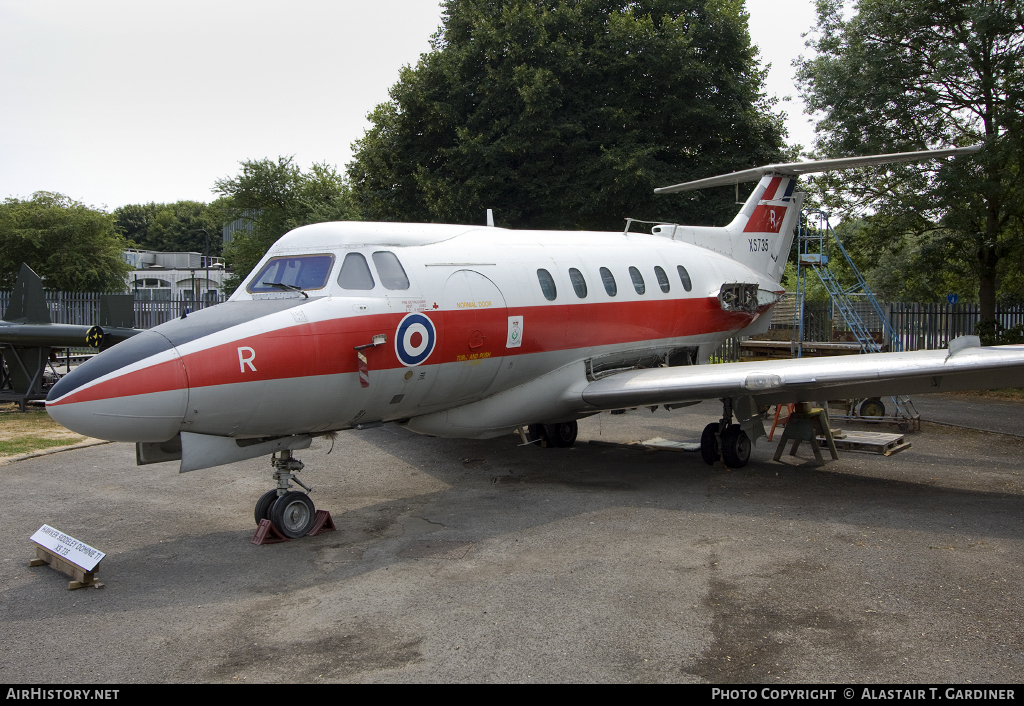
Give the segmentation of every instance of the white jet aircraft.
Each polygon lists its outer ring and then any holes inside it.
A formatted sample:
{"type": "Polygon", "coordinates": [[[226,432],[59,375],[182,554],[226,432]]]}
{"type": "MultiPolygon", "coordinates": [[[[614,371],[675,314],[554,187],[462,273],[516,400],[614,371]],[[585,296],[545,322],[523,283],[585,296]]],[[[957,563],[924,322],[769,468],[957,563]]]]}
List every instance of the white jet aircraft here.
{"type": "Polygon", "coordinates": [[[138,464],[180,459],[182,473],[272,453],[276,487],[258,500],[255,519],[268,518],[287,537],[303,536],[313,524],[314,506],[307,494],[289,490],[303,464],[291,455],[319,435],[393,422],[423,435],[487,439],[528,427],[530,437],[563,447],[575,443],[578,419],[606,410],[722,399],[724,416],[705,430],[701,449],[708,463],[721,456],[733,468],[747,463],[752,441],[764,433],[759,409],[770,404],[1024,384],[1024,347],[980,348],[977,339],[953,342],[949,350],[707,365],[711,353],[729,336],[763,333],[783,292],[780,282],[804,196],[794,190],[797,175],[834,169],[947,156],[978,150],[973,147],[768,166],[657,190],[663,193],[760,180],[736,217],[727,227],[655,226],[652,233],[515,231],[492,227],[358,222],[324,223],[297,228],[279,239],[228,302],[156,327],[115,346],[62,378],[50,391],[46,410],[62,425],[90,437],[137,443],[138,464]]]}

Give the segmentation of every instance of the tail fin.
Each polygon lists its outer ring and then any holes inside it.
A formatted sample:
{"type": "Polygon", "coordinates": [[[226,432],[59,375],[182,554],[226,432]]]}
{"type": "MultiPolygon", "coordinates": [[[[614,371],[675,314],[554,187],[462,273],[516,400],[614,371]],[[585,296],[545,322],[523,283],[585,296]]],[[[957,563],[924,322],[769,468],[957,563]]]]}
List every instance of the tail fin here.
{"type": "Polygon", "coordinates": [[[47,324],[51,323],[41,279],[26,263],[22,263],[20,272],[11,295],[8,307],[4,315],[3,320],[13,323],[40,324],[47,324]]]}
{"type": "Polygon", "coordinates": [[[915,161],[978,152],[982,145],[965,147],[769,165],[743,171],[655,189],[656,194],[666,194],[758,180],[758,184],[733,221],[724,228],[687,228],[684,237],[674,236],[722,252],[760,272],[765,272],[776,282],[780,281],[794,236],[794,231],[805,194],[795,191],[795,180],[798,175],[874,165],[915,161]]]}
{"type": "Polygon", "coordinates": [[[796,181],[794,177],[774,175],[764,175],[735,218],[725,229],[732,247],[732,257],[759,272],[765,272],[773,281],[780,282],[795,233],[795,226],[806,194],[795,191],[796,181]]]}

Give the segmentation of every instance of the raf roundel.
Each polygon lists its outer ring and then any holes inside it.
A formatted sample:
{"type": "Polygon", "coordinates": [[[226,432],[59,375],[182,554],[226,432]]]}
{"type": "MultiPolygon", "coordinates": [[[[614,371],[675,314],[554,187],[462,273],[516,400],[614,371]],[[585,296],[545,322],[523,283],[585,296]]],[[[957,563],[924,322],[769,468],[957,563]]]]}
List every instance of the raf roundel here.
{"type": "Polygon", "coordinates": [[[422,313],[413,313],[404,317],[398,326],[395,345],[397,357],[402,364],[408,367],[414,367],[424,362],[430,355],[434,348],[436,340],[436,333],[432,321],[422,313]]]}

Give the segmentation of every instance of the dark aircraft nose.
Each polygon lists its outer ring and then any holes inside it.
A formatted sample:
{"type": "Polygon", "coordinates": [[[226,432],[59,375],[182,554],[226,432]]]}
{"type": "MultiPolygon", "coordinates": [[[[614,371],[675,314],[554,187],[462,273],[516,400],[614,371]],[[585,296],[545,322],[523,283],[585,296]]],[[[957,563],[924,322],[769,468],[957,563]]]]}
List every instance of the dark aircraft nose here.
{"type": "Polygon", "coordinates": [[[178,433],[187,407],[188,385],[184,367],[176,349],[166,337],[154,331],[146,331],[127,340],[98,355],[59,380],[49,392],[46,402],[47,411],[54,420],[73,431],[91,437],[114,441],[153,442],[166,441],[178,433]]]}

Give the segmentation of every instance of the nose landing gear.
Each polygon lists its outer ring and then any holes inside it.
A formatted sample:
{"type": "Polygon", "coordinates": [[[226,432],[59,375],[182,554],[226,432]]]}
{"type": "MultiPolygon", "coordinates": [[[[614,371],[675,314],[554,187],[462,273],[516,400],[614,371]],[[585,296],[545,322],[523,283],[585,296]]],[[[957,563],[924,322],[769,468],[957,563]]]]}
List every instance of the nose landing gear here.
{"type": "Polygon", "coordinates": [[[290,450],[282,450],[279,455],[272,456],[273,478],[277,483],[277,488],[262,495],[256,504],[254,515],[257,525],[264,519],[269,520],[280,533],[289,539],[293,539],[304,536],[313,528],[316,512],[314,504],[307,494],[291,490],[289,482],[293,480],[308,492],[312,492],[310,488],[301,482],[294,474],[304,469],[304,463],[292,457],[290,450]]]}

